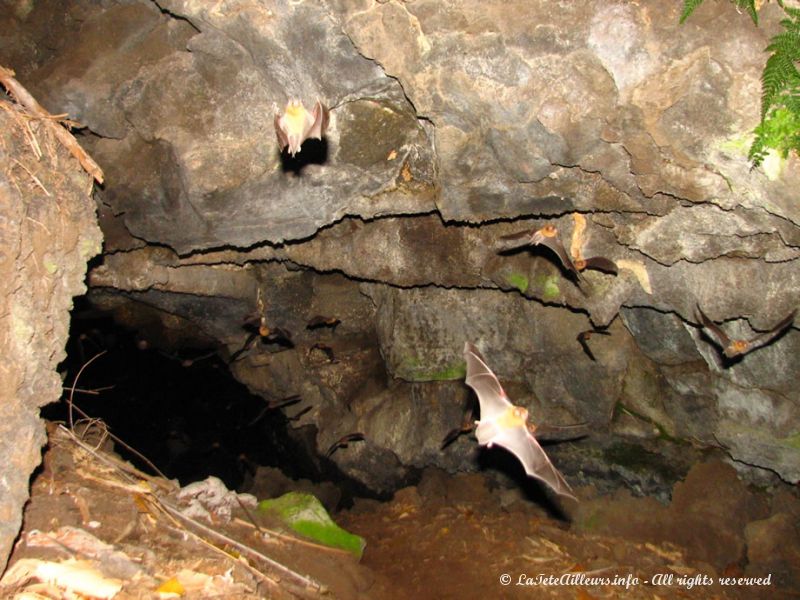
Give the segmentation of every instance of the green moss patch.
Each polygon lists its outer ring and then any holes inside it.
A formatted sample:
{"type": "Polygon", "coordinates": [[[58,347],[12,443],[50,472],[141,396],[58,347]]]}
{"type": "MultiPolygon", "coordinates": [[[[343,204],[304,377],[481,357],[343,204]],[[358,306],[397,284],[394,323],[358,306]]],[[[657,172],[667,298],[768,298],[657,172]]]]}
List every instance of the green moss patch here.
{"type": "Polygon", "coordinates": [[[277,498],[260,501],[257,510],[276,516],[292,530],[323,545],[344,549],[360,559],[366,544],[364,539],[343,529],[336,524],[316,497],[312,495],[298,492],[290,492],[277,498]]]}
{"type": "Polygon", "coordinates": [[[505,275],[505,277],[507,283],[518,290],[524,294],[528,289],[530,283],[528,277],[520,273],[509,273],[505,275]]]}

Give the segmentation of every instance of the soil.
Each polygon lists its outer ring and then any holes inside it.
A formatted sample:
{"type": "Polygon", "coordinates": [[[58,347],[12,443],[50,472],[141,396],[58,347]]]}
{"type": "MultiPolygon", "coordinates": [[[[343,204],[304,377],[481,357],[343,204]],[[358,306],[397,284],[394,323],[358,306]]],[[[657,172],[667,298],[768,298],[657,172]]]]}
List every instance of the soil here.
{"type": "Polygon", "coordinates": [[[319,546],[258,519],[236,507],[231,521],[220,518],[193,523],[178,518],[167,509],[176,505],[177,483],[147,476],[119,460],[96,424],[82,440],[64,428],[51,425],[43,467],[35,478],[21,533],[0,593],[37,592],[37,598],[88,597],[67,592],[57,582],[19,576],[13,567],[30,559],[61,562],[72,558],[122,586],[114,598],[315,598],[320,596],[345,599],[444,598],[604,598],[618,595],[628,598],[727,598],[798,597],[800,544],[796,529],[800,507],[795,489],[773,495],[746,487],[729,465],[715,460],[699,465],[675,488],[670,506],[623,492],[599,498],[588,488],[576,490],[580,503],[557,499],[550,504],[534,501],[522,490],[497,486],[484,473],[453,475],[427,470],[418,485],[398,491],[392,501],[357,500],[351,509],[332,515],[341,526],[367,539],[366,549],[360,561],[344,551],[319,546]],[[741,585],[720,585],[739,578],[741,585]]]}

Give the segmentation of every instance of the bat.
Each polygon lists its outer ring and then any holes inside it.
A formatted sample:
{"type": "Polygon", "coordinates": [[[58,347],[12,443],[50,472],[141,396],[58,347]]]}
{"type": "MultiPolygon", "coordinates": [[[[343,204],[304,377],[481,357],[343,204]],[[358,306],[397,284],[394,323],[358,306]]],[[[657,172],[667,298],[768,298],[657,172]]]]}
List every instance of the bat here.
{"type": "Polygon", "coordinates": [[[324,328],[329,328],[334,329],[341,323],[340,319],[333,317],[329,317],[318,315],[309,320],[306,326],[306,328],[310,330],[324,328]]]}
{"type": "Polygon", "coordinates": [[[794,320],[797,310],[793,311],[770,330],[758,335],[750,340],[731,339],[712,321],[703,313],[698,304],[696,317],[702,325],[704,331],[711,340],[722,349],[724,356],[729,359],[744,355],[769,343],[783,332],[794,320]]]}
{"type": "Polygon", "coordinates": [[[606,331],[600,330],[589,330],[578,333],[576,339],[580,344],[583,350],[588,356],[592,361],[597,361],[591,350],[588,344],[588,340],[590,339],[593,334],[606,335],[610,335],[610,333],[606,331]]]}
{"type": "Polygon", "coordinates": [[[235,362],[244,356],[247,351],[250,350],[259,338],[263,344],[274,344],[280,347],[281,350],[286,350],[294,347],[294,343],[290,332],[284,329],[276,327],[271,329],[267,324],[266,317],[263,315],[249,318],[244,322],[242,326],[246,331],[250,332],[246,340],[241,348],[232,354],[228,360],[229,365],[235,362]]]}
{"type": "Polygon", "coordinates": [[[480,445],[491,447],[496,444],[513,453],[522,464],[527,474],[542,481],[557,493],[577,500],[565,479],[555,468],[531,432],[535,427],[528,423],[528,410],[512,404],[498,380],[474,345],[467,342],[464,348],[464,355],[466,362],[466,384],[476,392],[480,406],[480,420],[476,422],[475,434],[480,445]]]}
{"type": "Polygon", "coordinates": [[[292,156],[300,152],[302,143],[309,138],[322,139],[328,126],[329,116],[329,109],[318,100],[311,111],[307,110],[299,100],[290,99],[283,114],[275,114],[274,123],[279,146],[282,152],[288,145],[288,152],[292,156]]]}
{"type": "Polygon", "coordinates": [[[573,262],[560,239],[558,233],[558,229],[553,225],[547,225],[537,230],[528,230],[500,237],[497,244],[501,251],[508,250],[520,247],[542,245],[550,249],[559,259],[564,268],[571,272],[581,281],[582,277],[579,270],[573,262]]]}
{"type": "Polygon", "coordinates": [[[592,269],[607,273],[616,276],[618,273],[618,269],[615,263],[611,260],[601,256],[584,259],[576,260],[575,259],[574,264],[578,271],[582,271],[586,269],[592,269]]]}
{"type": "Polygon", "coordinates": [[[356,433],[347,434],[335,442],[328,450],[325,455],[326,458],[329,458],[337,449],[341,447],[346,448],[349,442],[356,441],[363,441],[365,438],[364,434],[356,432],[356,433]]]}
{"type": "Polygon", "coordinates": [[[252,426],[262,419],[269,411],[295,404],[302,399],[300,395],[294,395],[276,400],[265,400],[266,406],[252,421],[247,424],[247,427],[252,426]]]}

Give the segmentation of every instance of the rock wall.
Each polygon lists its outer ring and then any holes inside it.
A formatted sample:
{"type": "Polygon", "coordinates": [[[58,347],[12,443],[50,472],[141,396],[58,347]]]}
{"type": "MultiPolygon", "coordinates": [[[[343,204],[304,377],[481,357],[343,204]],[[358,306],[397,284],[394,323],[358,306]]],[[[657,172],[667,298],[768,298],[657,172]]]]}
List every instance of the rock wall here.
{"type": "MultiPolygon", "coordinates": [[[[766,330],[797,307],[800,288],[800,213],[797,156],[773,171],[751,170],[746,157],[749,135],[758,120],[763,51],[782,13],[774,4],[764,4],[758,29],[729,3],[704,3],[684,25],[678,25],[680,2],[593,3],[339,0],[296,2],[134,0],[74,5],[83,18],[66,24],[79,33],[61,41],[56,53],[28,63],[29,76],[53,111],[67,111],[93,131],[92,152],[107,166],[107,187],[97,195],[110,253],[92,275],[95,299],[162,342],[176,344],[200,337],[237,359],[231,370],[254,390],[271,397],[301,392],[298,426],[314,425],[319,450],[347,432],[364,431],[369,441],[334,456],[344,471],[382,490],[422,463],[464,468],[473,459],[466,442],[443,454],[437,450],[443,434],[458,422],[467,398],[460,352],[466,338],[479,344],[517,401],[528,406],[539,421],[587,421],[597,429],[648,441],[659,452],[669,440],[725,446],[735,460],[775,472],[786,481],[800,482],[800,394],[796,387],[800,334],[795,325],[772,345],[726,364],[698,327],[696,306],[736,336],[766,330]],[[579,288],[543,250],[498,254],[493,246],[499,236],[553,222],[573,255],[610,257],[620,269],[617,276],[589,270],[579,288]],[[332,122],[323,143],[309,143],[295,161],[279,154],[272,129],[273,116],[294,96],[309,104],[321,97],[331,108],[332,122]],[[292,350],[261,343],[239,355],[246,336],[241,324],[261,297],[268,323],[293,333],[292,350]],[[592,336],[593,361],[576,342],[577,333],[606,325],[611,336],[592,336]],[[308,328],[308,321],[320,313],[342,321],[336,328],[308,328]]],[[[35,46],[37,31],[24,25],[52,3],[44,2],[14,25],[35,46]]],[[[590,470],[586,454],[571,474],[590,470]]]]}
{"type": "Polygon", "coordinates": [[[72,298],[86,291],[84,283],[88,260],[100,252],[102,238],[91,196],[93,181],[44,124],[4,98],[0,98],[0,282],[0,353],[3,357],[0,373],[0,475],[0,573],[4,570],[7,558],[21,525],[23,507],[29,496],[29,478],[41,459],[41,447],[45,442],[44,424],[39,418],[38,408],[62,397],[62,382],[55,368],[64,359],[72,298]]]}

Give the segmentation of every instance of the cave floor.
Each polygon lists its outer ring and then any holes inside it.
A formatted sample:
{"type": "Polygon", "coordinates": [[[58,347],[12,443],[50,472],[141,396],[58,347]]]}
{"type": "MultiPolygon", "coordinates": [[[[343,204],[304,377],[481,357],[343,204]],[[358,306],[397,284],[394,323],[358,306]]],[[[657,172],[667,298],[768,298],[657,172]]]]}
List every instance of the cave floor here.
{"type": "MultiPolygon", "coordinates": [[[[545,508],[507,489],[493,488],[482,474],[451,476],[438,472],[396,493],[392,501],[357,500],[352,508],[333,516],[340,525],[365,538],[368,544],[360,561],[343,551],[322,547],[286,534],[262,536],[237,508],[232,522],[216,522],[204,529],[188,527],[164,510],[154,498],[174,492],[176,484],[157,478],[137,477],[138,471],[118,468],[121,462],[100,439],[87,452],[64,430],[49,425],[49,444],[42,467],[33,482],[23,530],[13,552],[0,593],[38,594],[36,598],[98,597],[131,598],[390,598],[602,598],[621,595],[627,598],[729,598],[798,597],[790,584],[772,581],[770,586],[735,587],[719,585],[721,576],[743,576],[742,566],[733,562],[721,571],[691,556],[691,551],[667,542],[636,541],[636,527],[626,529],[624,537],[578,530],[545,508]],[[37,561],[65,563],[92,575],[96,585],[117,584],[117,593],[85,592],[76,582],[66,583],[54,575],[31,577],[43,563],[37,561]],[[289,569],[278,572],[247,550],[257,551],[289,569]],[[292,572],[322,584],[325,593],[305,585],[292,572]],[[229,541],[209,535],[211,529],[228,537],[229,541]]],[[[625,520],[632,504],[595,497],[591,502],[625,520]]],[[[582,499],[591,492],[578,490],[582,499]]]]}

